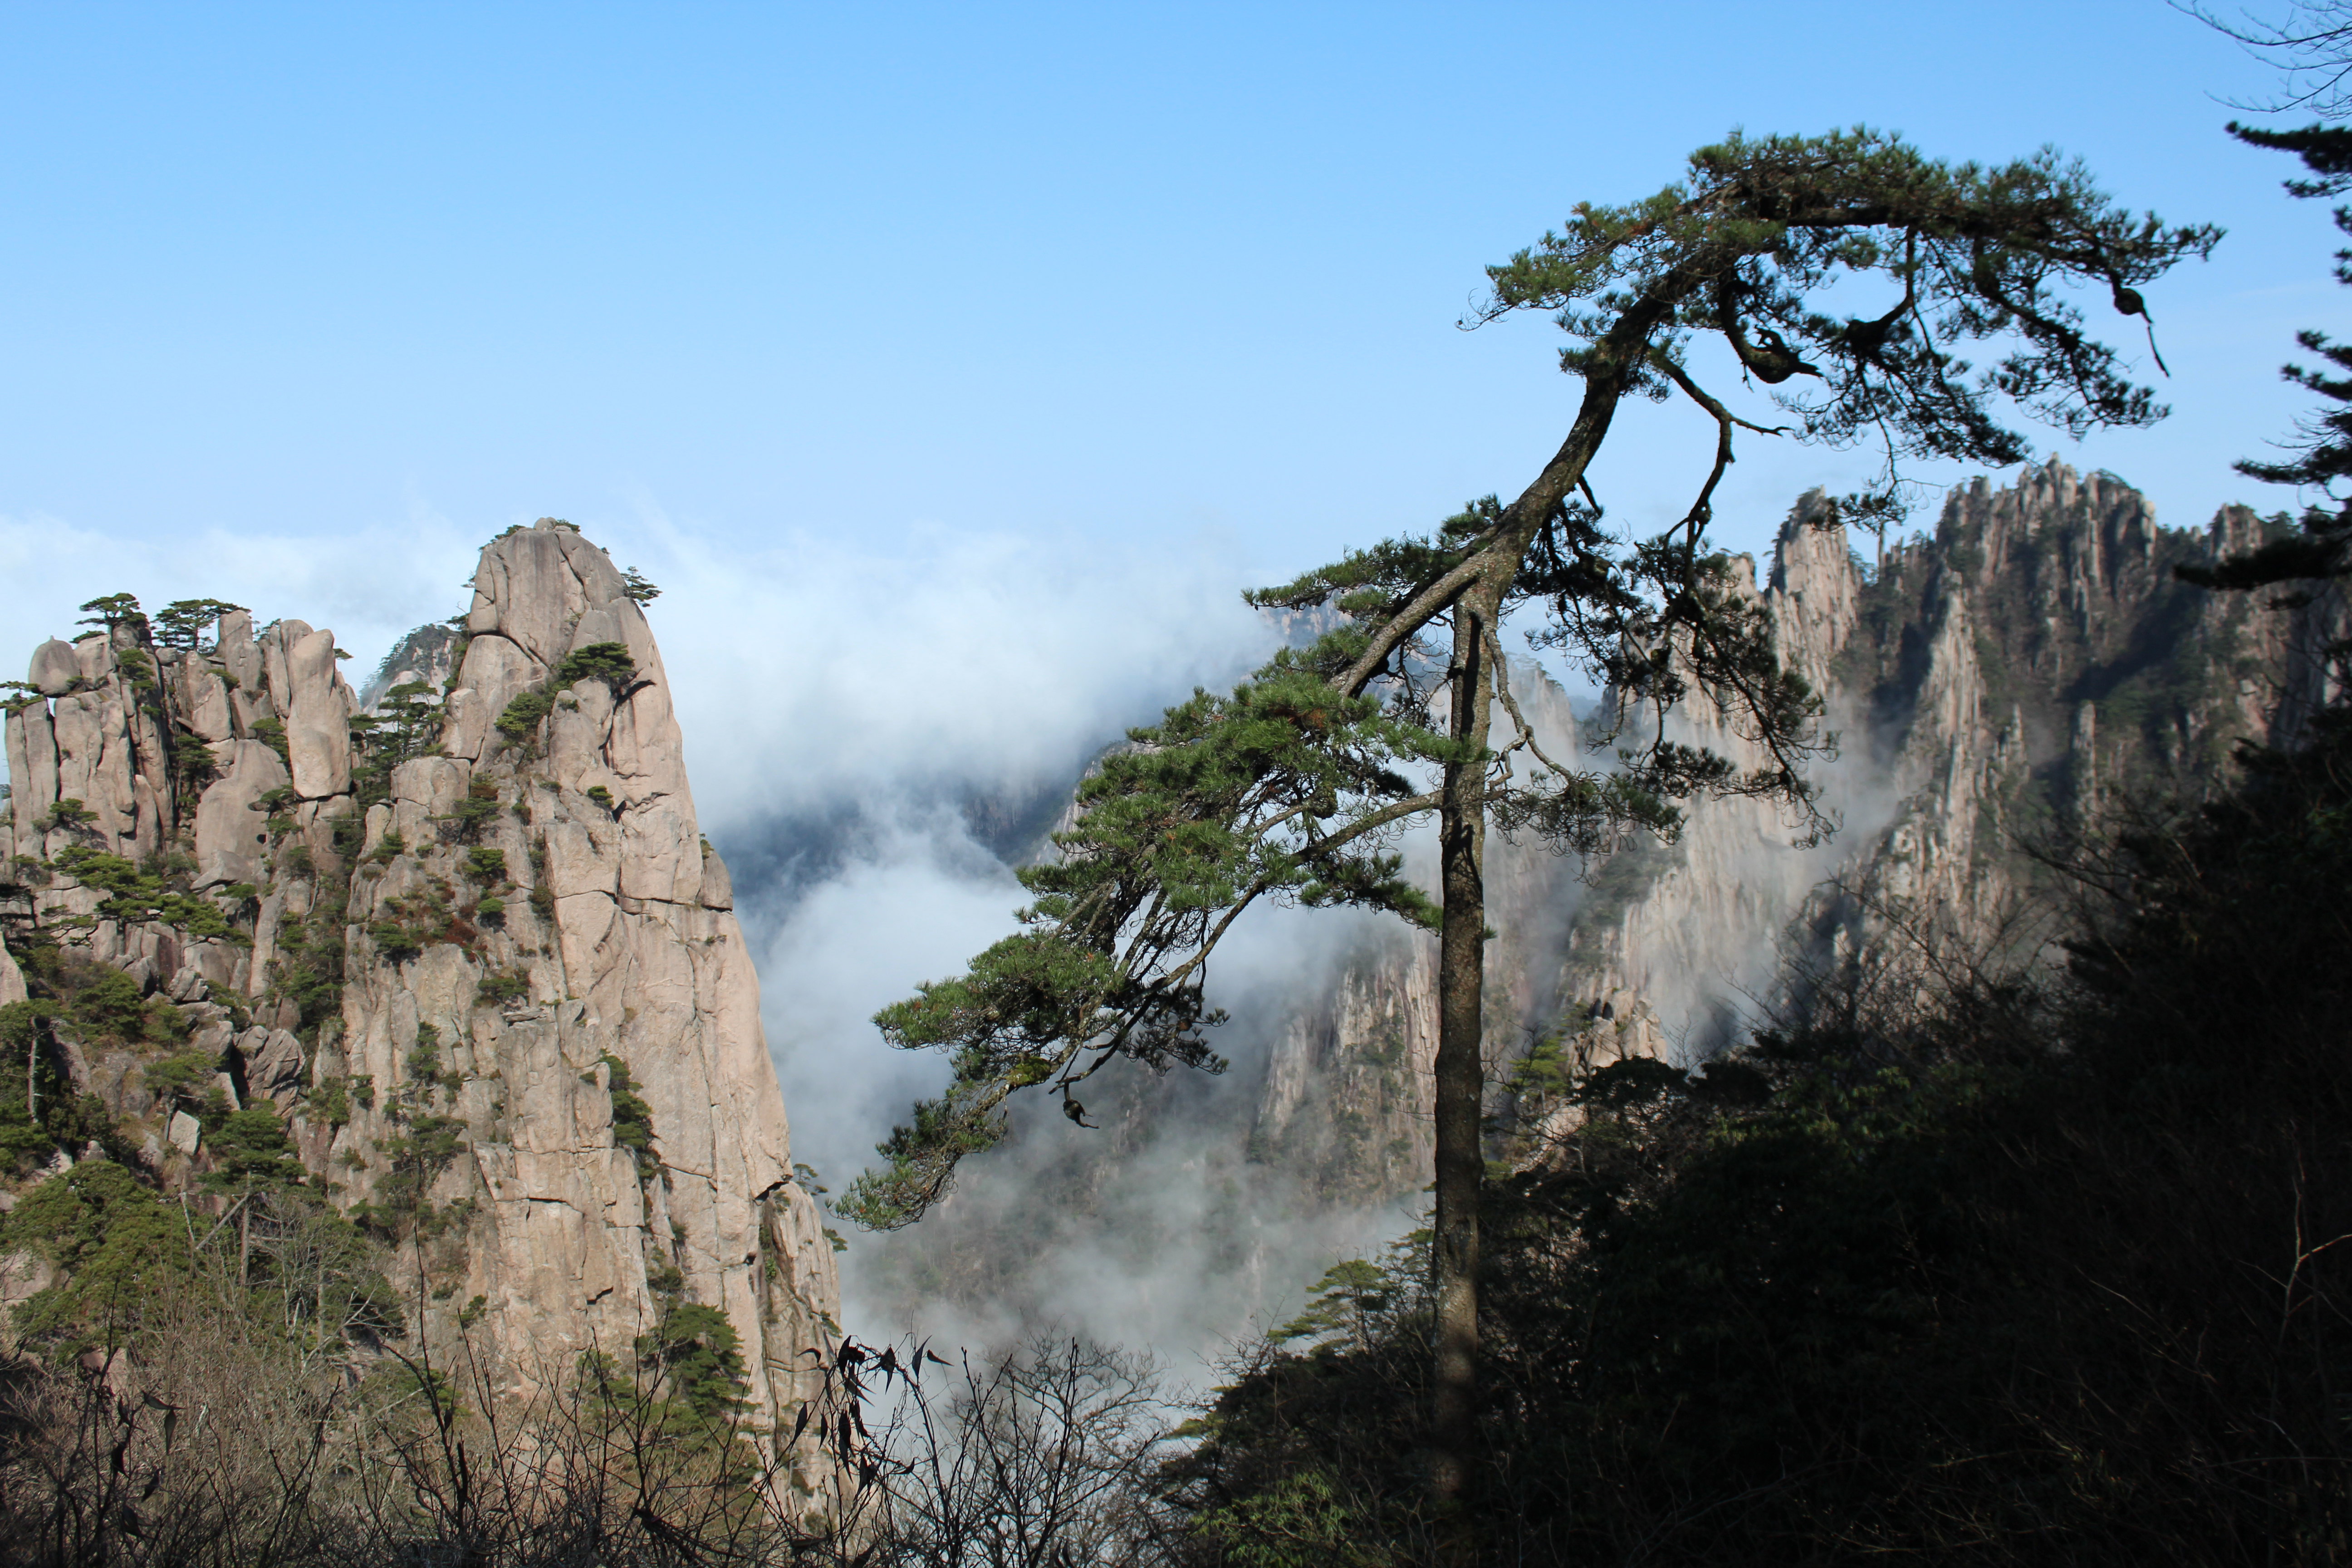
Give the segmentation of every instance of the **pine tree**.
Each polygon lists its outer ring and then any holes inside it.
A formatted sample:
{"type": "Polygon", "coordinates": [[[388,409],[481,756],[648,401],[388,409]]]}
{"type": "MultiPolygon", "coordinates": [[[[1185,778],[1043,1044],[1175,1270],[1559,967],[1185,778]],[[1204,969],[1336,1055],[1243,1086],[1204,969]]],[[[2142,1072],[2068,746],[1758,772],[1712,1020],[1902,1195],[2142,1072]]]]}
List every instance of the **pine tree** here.
{"type": "Polygon", "coordinates": [[[1999,168],[1937,163],[1890,135],[1858,130],[1811,138],[1731,139],[1694,154],[1685,179],[1625,206],[1578,205],[1566,227],[1487,271],[1492,292],[1473,324],[1527,310],[1551,311],[1570,340],[1560,363],[1584,384],[1575,420],[1558,453],[1514,500],[1478,500],[1427,536],[1389,540],[1251,598],[1260,605],[1329,615],[1337,624],[1309,647],[1285,651],[1231,693],[1195,692],[1087,780],[1058,864],[1025,868],[1023,930],[877,1017],[893,1045],[951,1052],[955,1079],[892,1135],[841,1208],[869,1226],[908,1224],[942,1194],[960,1159],[1000,1138],[1008,1095],[1042,1087],[1080,1121],[1079,1083],[1115,1059],[1216,1068],[1203,989],[1209,956],[1244,910],[1260,900],[1385,909],[1439,933],[1434,1231],[1438,1364],[1431,1418],[1434,1492],[1458,1500],[1476,1454],[1484,851],[1489,826],[1595,855],[1640,828],[1671,836],[1685,798],[1732,794],[1780,798],[1823,828],[1803,766],[1821,748],[1818,698],[1774,657],[1765,614],[1732,580],[1707,536],[1715,496],[1742,430],[1837,446],[1874,439],[1888,460],[1882,499],[1907,458],[2015,464],[2030,447],[2006,421],[2019,413],[2077,436],[2095,426],[2148,425],[2165,412],[2086,329],[2064,290],[2092,284],[2124,315],[2147,314],[2138,289],[2219,239],[2211,226],[2172,228],[2113,205],[2078,165],[2047,153],[1999,168]],[[1716,447],[1683,520],[1654,539],[1619,540],[1607,531],[1588,470],[1625,398],[1685,399],[1715,429],[1716,447]],[[1622,767],[1594,771],[1547,754],[1515,699],[1499,637],[1513,615],[1538,622],[1533,639],[1577,658],[1616,694],[1622,767]],[[1694,695],[1716,703],[1768,761],[1751,771],[1667,738],[1664,716],[1694,695]],[[1769,427],[1734,413],[1705,383],[1695,346],[1710,338],[1770,394],[1785,423],[1769,427]],[[1404,876],[1394,841],[1408,822],[1437,820],[1441,888],[1434,902],[1404,876]],[[1879,314],[1840,318],[1815,303],[1835,283],[1852,296],[1876,284],[1879,314]],[[1976,342],[2002,356],[1978,372],[1959,353],[1976,342]]]}
{"type": "MultiPolygon", "coordinates": [[[[2233,465],[2239,472],[2260,480],[2316,490],[2324,500],[2305,508],[2298,531],[2206,567],[2184,565],[2175,568],[2180,577],[2208,587],[2244,591],[2288,582],[2337,578],[2352,574],[2352,494],[2339,489],[2352,475],[2352,345],[2336,342],[2315,330],[2297,333],[2298,345],[2323,362],[2320,369],[2292,363],[2282,368],[2284,378],[2318,395],[2323,406],[2303,421],[2284,461],[2241,460],[2233,465]]],[[[2295,153],[2315,177],[2285,181],[2286,189],[2298,197],[2335,196],[2352,189],[2352,129],[2321,125],[2281,132],[2231,123],[2230,133],[2252,145],[2295,153]]],[[[2352,285],[2352,248],[2336,252],[2336,277],[2352,285]]],[[[2338,205],[2333,215],[2338,230],[2352,235],[2352,206],[2338,205]]]]}
{"type": "Polygon", "coordinates": [[[173,602],[156,616],[156,640],[162,647],[191,650],[198,647],[204,632],[226,615],[245,611],[247,607],[215,599],[197,598],[173,602]]]}
{"type": "MultiPolygon", "coordinates": [[[[2259,480],[2317,491],[2321,499],[2305,508],[2298,531],[2206,567],[2176,566],[2179,577],[2211,588],[2245,591],[2292,582],[2326,580],[2352,574],[2352,493],[2338,489],[2352,474],[2352,347],[2310,329],[2297,333],[2296,343],[2321,362],[2319,369],[2291,363],[2281,368],[2284,378],[2318,395],[2322,406],[2302,421],[2284,461],[2239,460],[2236,470],[2259,480]]],[[[2300,199],[2336,197],[2352,191],[2352,131],[2339,123],[2352,109],[2352,5],[2345,0],[2292,5],[2284,21],[2231,23],[2193,5],[2192,14],[2279,65],[2292,91],[2283,100],[2254,106],[2270,111],[2307,108],[2322,114],[2322,122],[2292,131],[2268,131],[2231,121],[2227,132],[2250,145],[2295,153],[2312,176],[2284,181],[2286,191],[2300,199]]],[[[2352,248],[2336,252],[2337,281],[2352,286],[2352,248]]],[[[2338,231],[2352,236],[2352,206],[2337,205],[2332,214],[2338,231]]]]}

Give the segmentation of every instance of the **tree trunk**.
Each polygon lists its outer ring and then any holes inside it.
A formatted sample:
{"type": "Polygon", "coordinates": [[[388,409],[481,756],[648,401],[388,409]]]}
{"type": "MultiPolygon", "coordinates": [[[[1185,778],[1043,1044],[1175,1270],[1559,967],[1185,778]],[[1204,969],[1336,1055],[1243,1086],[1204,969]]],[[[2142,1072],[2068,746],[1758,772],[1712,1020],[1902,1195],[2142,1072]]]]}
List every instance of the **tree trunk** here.
{"type": "MultiPolygon", "coordinates": [[[[1475,1465],[1477,1428],[1479,1198],[1484,1162],[1481,1135],[1484,947],[1486,934],[1483,890],[1485,762],[1474,759],[1446,765],[1441,818],[1443,915],[1439,972],[1439,1041],[1435,1062],[1435,1368],[1433,1402],[1433,1487],[1441,1506],[1460,1502],[1475,1465]]],[[[1489,724],[1491,672],[1486,668],[1485,633],[1491,610],[1475,587],[1456,607],[1450,724],[1452,735],[1484,752],[1489,724]]]]}

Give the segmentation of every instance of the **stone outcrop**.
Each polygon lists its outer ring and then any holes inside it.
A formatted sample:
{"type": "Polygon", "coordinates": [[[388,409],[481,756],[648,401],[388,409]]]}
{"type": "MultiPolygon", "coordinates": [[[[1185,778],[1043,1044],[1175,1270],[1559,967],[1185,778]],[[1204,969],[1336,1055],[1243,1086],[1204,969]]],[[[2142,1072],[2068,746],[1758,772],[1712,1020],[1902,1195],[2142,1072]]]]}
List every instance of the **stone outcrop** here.
{"type": "MultiPolygon", "coordinates": [[[[6,715],[10,807],[0,822],[0,915],[178,1004],[194,1047],[216,1054],[230,1097],[278,1106],[309,1169],[343,1207],[382,1217],[426,1126],[450,1137],[409,1220],[387,1219],[428,1335],[450,1334],[469,1302],[516,1390],[566,1373],[591,1350],[625,1359],[670,1300],[721,1309],[743,1343],[753,1423],[785,1432],[808,1387],[804,1352],[837,1333],[834,1254],[811,1194],[794,1178],[786,1119],[760,1023],[758,985],[723,866],[700,836],[666,675],[646,616],[604,554],[567,525],[543,521],[485,549],[464,633],[425,627],[389,659],[376,692],[429,675],[440,709],[424,730],[364,712],[329,629],[225,615],[211,646],[157,649],[138,620],[34,655],[31,698],[6,715]],[[72,872],[77,848],[133,861],[223,917],[135,920],[72,872]],[[606,644],[627,658],[573,680],[566,658],[606,644]]],[[[148,1131],[153,1177],[184,1184],[207,1159],[196,1121],[146,1089],[136,1052],[90,1069],[91,1090],[148,1131]]],[[[26,994],[15,963],[0,960],[0,1003],[26,994]]]]}
{"type": "MultiPolygon", "coordinates": [[[[1823,695],[1842,755],[1817,770],[1841,829],[1813,849],[1793,847],[1786,821],[1755,802],[1717,801],[1696,809],[1680,843],[1657,853],[1638,896],[1578,915],[1565,961],[1565,991],[1622,989],[1654,1005],[1688,1055],[1703,1054],[1789,984],[1918,962],[1937,950],[2028,955],[2047,934],[2052,908],[2026,844],[2095,826],[2134,798],[2198,796],[2228,777],[2230,751],[2241,738],[2290,743],[2326,696],[2322,649],[2345,619],[2339,593],[2275,608],[2261,595],[2211,594],[2179,581],[2172,569],[2250,547],[2264,525],[2246,508],[2225,508],[2201,533],[2160,528],[2146,498],[2109,474],[2079,475],[2054,460],[1999,489],[1982,479],[1950,492],[1933,537],[1888,550],[1874,572],[1865,570],[1840,528],[1813,528],[1811,497],[1788,519],[1763,595],[1783,653],[1823,695]]],[[[1692,734],[1751,764],[1741,742],[1694,714],[1692,734]]]]}

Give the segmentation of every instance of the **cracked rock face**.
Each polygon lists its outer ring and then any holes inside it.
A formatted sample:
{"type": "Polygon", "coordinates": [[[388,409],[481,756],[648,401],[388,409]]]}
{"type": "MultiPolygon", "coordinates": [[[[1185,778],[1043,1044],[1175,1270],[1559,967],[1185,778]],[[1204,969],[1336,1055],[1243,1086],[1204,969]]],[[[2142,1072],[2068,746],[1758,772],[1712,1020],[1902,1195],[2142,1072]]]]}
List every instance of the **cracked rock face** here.
{"type": "MultiPolygon", "coordinates": [[[[759,987],[723,866],[702,842],[661,657],[643,613],[606,556],[568,526],[544,521],[485,548],[463,636],[425,627],[402,646],[412,665],[448,676],[439,723],[400,739],[353,731],[360,700],[341,677],[332,632],[289,619],[256,634],[243,612],[224,616],[213,647],[133,650],[133,632],[44,644],[32,661],[37,700],[7,715],[12,805],[0,827],[0,852],[46,860],[71,843],[135,858],[172,846],[240,930],[235,937],[201,941],[171,925],[65,924],[97,909],[100,896],[60,873],[32,893],[33,917],[184,1006],[245,1098],[277,1104],[308,1167],[348,1206],[382,1203],[397,1150],[425,1125],[455,1129],[457,1151],[431,1173],[428,1221],[405,1224],[399,1258],[427,1336],[447,1336],[474,1299],[510,1387],[519,1392],[564,1376],[592,1350],[625,1361],[670,1300],[720,1308],[742,1342],[753,1423],[786,1438],[801,1401],[815,1392],[803,1351],[830,1344],[839,1307],[833,1251],[813,1196],[794,1179],[785,1113],[759,1019],[759,987]],[[598,644],[625,647],[633,669],[553,686],[566,657],[598,644]],[[174,787],[173,748],[209,751],[209,776],[174,787]],[[526,692],[548,703],[537,722],[502,730],[496,721],[526,692]],[[615,1133],[616,1078],[631,1083],[626,1142],[615,1133]],[[63,798],[80,799],[88,821],[58,826],[50,814],[63,798]]],[[[150,1146],[166,1180],[205,1160],[193,1121],[158,1110],[120,1063],[107,1080],[119,1110],[156,1120],[150,1146]]],[[[0,1002],[24,994],[16,964],[0,962],[0,1002]]]]}
{"type": "MultiPolygon", "coordinates": [[[[1863,561],[1843,529],[1811,527],[1814,498],[1801,501],[1784,526],[1763,595],[1783,658],[1821,692],[1841,755],[1813,768],[1840,819],[1836,834],[1811,849],[1795,845],[1785,815],[1762,803],[1727,799],[1697,805],[1681,842],[1658,858],[1640,895],[1598,919],[1580,913],[1566,962],[1570,993],[1621,991],[1646,1000],[1695,1055],[1725,1042],[1738,1015],[1830,976],[1885,986],[1932,952],[2031,953],[2045,937],[2034,867],[2020,838],[2058,825],[2095,826],[2121,791],[2153,788],[2194,795],[2227,777],[2231,747],[2240,737],[2289,743],[2324,698],[2322,646],[2343,632],[2343,597],[2333,590],[2283,613],[2255,595],[2210,594],[2176,580],[2171,567],[2250,548],[2263,526],[2247,508],[2225,508],[2201,531],[2162,529],[2147,499],[2110,474],[2081,475],[2053,459],[1999,488],[1981,479],[1950,492],[1933,534],[1863,561]]],[[[1691,733],[1747,768],[1763,760],[1710,714],[1692,712],[1691,733]]]]}
{"type": "Polygon", "coordinates": [[[276,752],[260,741],[231,739],[214,747],[219,776],[201,795],[194,824],[194,846],[199,886],[257,882],[265,878],[268,860],[268,835],[262,818],[257,815],[264,795],[290,785],[290,775],[276,752]]]}

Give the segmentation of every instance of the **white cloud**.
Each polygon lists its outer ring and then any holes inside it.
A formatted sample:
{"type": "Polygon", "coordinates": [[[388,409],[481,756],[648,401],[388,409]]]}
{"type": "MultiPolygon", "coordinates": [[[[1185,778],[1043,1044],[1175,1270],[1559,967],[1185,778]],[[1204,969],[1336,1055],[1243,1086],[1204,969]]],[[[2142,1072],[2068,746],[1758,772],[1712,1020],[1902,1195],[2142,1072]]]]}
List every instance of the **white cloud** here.
{"type": "Polygon", "coordinates": [[[885,552],[803,534],[760,552],[721,552],[659,521],[631,545],[666,595],[649,612],[677,694],[698,806],[715,836],[848,802],[869,805],[939,782],[1015,789],[1060,774],[1196,685],[1230,682],[1270,646],[1265,625],[1239,601],[1240,564],[1215,543],[1107,552],[1095,545],[922,530],[885,552]]]}

